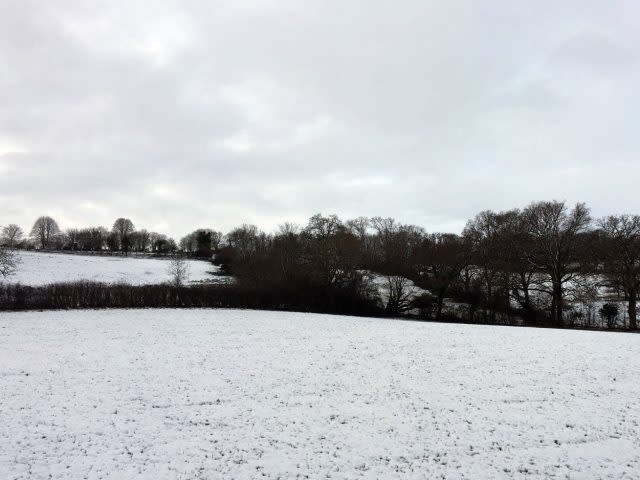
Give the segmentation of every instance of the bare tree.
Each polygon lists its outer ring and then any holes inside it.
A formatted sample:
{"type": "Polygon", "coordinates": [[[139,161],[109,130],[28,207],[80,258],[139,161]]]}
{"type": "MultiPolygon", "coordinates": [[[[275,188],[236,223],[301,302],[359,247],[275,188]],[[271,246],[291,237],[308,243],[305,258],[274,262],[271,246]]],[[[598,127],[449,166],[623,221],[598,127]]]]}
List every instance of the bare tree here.
{"type": "Polygon", "coordinates": [[[348,283],[358,276],[357,271],[361,256],[360,244],[358,238],[350,232],[336,215],[323,216],[319,213],[310,218],[302,234],[304,245],[303,263],[310,274],[312,283],[326,287],[341,285],[348,283]]]}
{"type": "Polygon", "coordinates": [[[261,246],[265,243],[266,235],[258,229],[258,226],[244,224],[243,225],[232,230],[226,236],[226,244],[235,250],[240,260],[244,261],[249,258],[255,255],[261,246]]]}
{"type": "Polygon", "coordinates": [[[478,291],[490,313],[491,322],[495,321],[497,310],[501,310],[509,314],[513,275],[515,268],[514,262],[513,235],[517,225],[518,211],[509,211],[497,213],[490,211],[484,211],[468,222],[463,234],[470,248],[471,262],[472,266],[465,270],[465,283],[467,294],[473,291],[471,277],[477,277],[478,291]]]}
{"type": "Polygon", "coordinates": [[[369,238],[366,255],[366,260],[368,267],[386,274],[406,276],[411,270],[411,265],[418,250],[424,243],[426,234],[422,228],[411,225],[403,225],[390,218],[373,217],[370,222],[376,233],[369,238]]]}
{"type": "Polygon", "coordinates": [[[186,261],[182,256],[176,255],[171,259],[169,263],[168,272],[171,277],[171,282],[176,288],[180,288],[185,284],[188,279],[189,274],[189,270],[188,265],[186,261]]]}
{"type": "Polygon", "coordinates": [[[171,238],[166,236],[166,235],[155,232],[150,232],[151,246],[151,252],[158,255],[163,255],[175,252],[178,248],[176,242],[171,238]]]}
{"type": "Polygon", "coordinates": [[[189,253],[195,251],[196,247],[195,237],[194,237],[193,233],[189,233],[180,239],[179,244],[180,251],[189,253]]]}
{"type": "Polygon", "coordinates": [[[602,269],[609,286],[622,290],[628,303],[629,325],[630,329],[637,329],[637,299],[640,292],[640,216],[621,215],[623,216],[610,216],[600,220],[599,224],[602,236],[601,241],[601,257],[603,261],[602,269]]]}
{"type": "Polygon", "coordinates": [[[134,225],[130,219],[126,218],[119,218],[113,223],[112,231],[115,235],[117,240],[118,245],[118,249],[128,254],[129,249],[131,245],[131,234],[135,231],[134,225]]]}
{"type": "Polygon", "coordinates": [[[221,232],[210,229],[201,228],[203,229],[198,229],[188,234],[180,240],[179,244],[180,248],[183,252],[195,253],[197,256],[210,258],[214,252],[217,252],[220,248],[223,239],[223,235],[221,232]]]}
{"type": "Polygon", "coordinates": [[[505,238],[503,254],[506,260],[511,280],[511,296],[518,304],[527,320],[536,321],[536,307],[535,302],[531,295],[534,286],[537,269],[529,260],[529,253],[533,248],[533,241],[527,226],[527,221],[521,211],[516,209],[505,213],[509,225],[504,234],[505,238]]]}
{"type": "Polygon", "coordinates": [[[370,224],[378,233],[378,235],[383,236],[391,234],[397,230],[398,226],[397,222],[392,218],[385,218],[377,216],[370,219],[370,224]]]}
{"type": "Polygon", "coordinates": [[[301,229],[298,225],[287,222],[279,226],[278,232],[274,236],[272,242],[272,248],[274,261],[279,279],[285,284],[294,284],[301,274],[302,243],[300,233],[301,229]]]}
{"type": "Polygon", "coordinates": [[[52,218],[48,216],[39,217],[34,224],[31,231],[31,235],[34,239],[39,244],[40,248],[45,249],[49,247],[56,236],[60,233],[60,229],[56,221],[52,218]]]}
{"type": "Polygon", "coordinates": [[[285,222],[279,225],[278,228],[277,235],[286,237],[293,235],[297,235],[301,232],[301,227],[297,224],[290,222],[285,222]]]}
{"type": "Polygon", "coordinates": [[[385,310],[388,315],[398,315],[412,309],[412,300],[418,295],[419,291],[410,280],[405,277],[394,275],[388,275],[385,280],[384,291],[387,299],[385,310]]]}
{"type": "Polygon", "coordinates": [[[12,249],[22,239],[24,234],[22,228],[15,224],[10,224],[2,228],[2,243],[12,249]]]}
{"type": "Polygon", "coordinates": [[[76,236],[78,249],[84,251],[101,251],[106,247],[107,239],[110,233],[103,227],[89,227],[79,229],[76,236]]]}
{"type": "Polygon", "coordinates": [[[565,295],[568,284],[575,279],[580,272],[580,255],[583,251],[581,241],[591,222],[589,210],[584,203],[577,203],[573,209],[569,210],[565,202],[553,201],[532,203],[525,209],[524,216],[531,241],[531,249],[526,254],[528,260],[536,270],[547,275],[550,284],[550,288],[543,284],[539,288],[551,295],[551,319],[558,327],[563,325],[563,316],[565,295]]]}
{"type": "Polygon", "coordinates": [[[424,237],[422,245],[416,253],[414,267],[414,275],[419,281],[418,286],[432,290],[434,294],[436,303],[436,319],[441,320],[444,300],[453,285],[460,280],[461,273],[469,263],[469,249],[463,238],[454,234],[435,233],[424,237]]]}
{"type": "Polygon", "coordinates": [[[348,220],[345,224],[349,231],[358,237],[362,241],[366,238],[371,222],[367,217],[362,217],[362,216],[354,219],[348,220]]]}
{"type": "Polygon", "coordinates": [[[65,232],[64,237],[65,244],[63,248],[70,250],[75,250],[79,249],[79,242],[81,235],[80,229],[74,228],[70,228],[65,232]]]}
{"type": "Polygon", "coordinates": [[[135,232],[131,232],[129,235],[131,240],[130,244],[134,251],[141,252],[146,252],[149,250],[151,241],[150,234],[146,229],[142,229],[135,232]]]}
{"type": "Polygon", "coordinates": [[[361,245],[362,255],[362,262],[368,266],[370,266],[375,263],[376,242],[377,238],[372,234],[371,221],[368,217],[361,216],[347,221],[344,225],[350,233],[358,238],[361,245]]]}
{"type": "Polygon", "coordinates": [[[211,248],[213,252],[217,252],[220,248],[224,237],[224,234],[220,231],[213,230],[211,233],[211,248]]]}
{"type": "Polygon", "coordinates": [[[11,250],[4,248],[0,248],[0,275],[4,280],[11,275],[16,271],[18,264],[18,260],[15,254],[11,250]]]}
{"type": "Polygon", "coordinates": [[[306,232],[314,237],[323,239],[328,238],[344,229],[344,227],[340,219],[334,214],[325,217],[320,214],[315,214],[310,218],[304,232],[306,232]]]}

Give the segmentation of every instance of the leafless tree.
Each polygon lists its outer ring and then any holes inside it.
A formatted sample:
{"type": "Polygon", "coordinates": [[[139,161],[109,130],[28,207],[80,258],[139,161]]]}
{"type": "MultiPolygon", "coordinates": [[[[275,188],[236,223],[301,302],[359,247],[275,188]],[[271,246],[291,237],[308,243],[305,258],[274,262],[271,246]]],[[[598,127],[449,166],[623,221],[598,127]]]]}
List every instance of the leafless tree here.
{"type": "Polygon", "coordinates": [[[45,249],[49,247],[56,236],[60,233],[60,229],[56,221],[52,218],[48,216],[39,217],[34,224],[31,231],[31,235],[41,248],[45,249]]]}
{"type": "Polygon", "coordinates": [[[176,242],[171,238],[163,234],[155,232],[150,232],[151,252],[155,254],[163,255],[175,252],[178,248],[176,242]]]}
{"type": "Polygon", "coordinates": [[[565,202],[552,201],[534,203],[527,207],[523,213],[531,240],[531,250],[525,253],[530,264],[539,272],[547,275],[550,284],[550,288],[543,284],[539,286],[540,290],[547,291],[551,296],[551,319],[558,327],[563,325],[563,316],[565,295],[568,284],[577,277],[581,269],[580,256],[584,251],[580,242],[584,239],[583,234],[587,231],[591,223],[589,210],[584,203],[577,203],[570,211],[565,202]]]}
{"type": "Polygon", "coordinates": [[[371,224],[376,233],[371,237],[366,254],[366,260],[370,268],[386,274],[406,276],[411,269],[411,264],[418,249],[423,245],[426,234],[421,227],[400,224],[391,218],[372,217],[371,224]]]}
{"type": "Polygon", "coordinates": [[[211,233],[211,249],[215,252],[219,250],[221,246],[224,236],[224,234],[220,231],[212,230],[211,233]]]}
{"type": "Polygon", "coordinates": [[[228,246],[234,249],[239,260],[244,263],[249,258],[255,255],[260,248],[264,245],[266,239],[266,235],[258,229],[258,227],[254,225],[243,224],[243,225],[234,229],[227,234],[225,239],[228,246]]]}
{"type": "Polygon", "coordinates": [[[371,220],[367,217],[362,216],[345,222],[345,226],[351,234],[357,237],[361,245],[363,263],[369,266],[375,263],[375,258],[377,243],[376,235],[373,234],[374,230],[372,227],[371,220]]]}
{"type": "Polygon", "coordinates": [[[18,260],[15,254],[10,250],[6,248],[0,247],[0,275],[4,280],[11,275],[16,271],[18,264],[18,260]]]}
{"type": "Polygon", "coordinates": [[[131,245],[134,251],[141,252],[146,252],[150,249],[150,245],[151,241],[150,234],[145,228],[140,230],[129,234],[131,239],[131,245]]]}
{"type": "Polygon", "coordinates": [[[223,238],[223,234],[221,232],[210,229],[202,228],[194,231],[188,234],[180,240],[179,244],[180,248],[183,252],[194,253],[203,258],[210,258],[214,252],[216,252],[220,249],[223,238]]]}
{"type": "Polygon", "coordinates": [[[15,224],[10,224],[2,228],[2,243],[10,248],[12,248],[18,244],[23,237],[24,233],[21,227],[15,224]]]}
{"type": "Polygon", "coordinates": [[[65,244],[63,248],[71,250],[76,250],[80,248],[79,245],[81,234],[80,230],[76,228],[71,228],[66,230],[64,234],[64,244],[65,244]]]}
{"type": "Polygon", "coordinates": [[[273,236],[272,247],[274,260],[277,270],[277,275],[283,284],[289,284],[295,283],[296,279],[300,277],[301,273],[301,261],[303,246],[300,235],[301,228],[295,224],[287,222],[279,226],[278,232],[273,236]]]}
{"type": "Polygon", "coordinates": [[[119,218],[113,223],[112,231],[115,235],[117,240],[118,245],[118,249],[126,253],[127,253],[131,245],[131,234],[135,231],[134,225],[130,219],[126,218],[119,218]]]}
{"type": "Polygon", "coordinates": [[[537,267],[529,261],[529,254],[533,249],[533,240],[528,230],[527,221],[521,211],[516,209],[505,212],[505,218],[508,225],[507,229],[504,233],[505,238],[503,251],[511,277],[511,291],[512,297],[518,304],[529,321],[536,321],[536,306],[531,294],[534,287],[537,267]]]}
{"type": "Polygon", "coordinates": [[[277,235],[282,236],[298,235],[300,233],[301,229],[299,225],[294,223],[288,222],[279,225],[278,228],[277,235]]]}
{"type": "Polygon", "coordinates": [[[108,230],[103,227],[90,227],[80,229],[77,236],[78,246],[79,249],[85,251],[100,251],[106,248],[108,242],[109,234],[108,230]]]}
{"type": "Polygon", "coordinates": [[[327,216],[324,216],[320,214],[315,214],[310,218],[308,223],[305,228],[305,232],[317,238],[328,238],[333,235],[344,229],[344,227],[340,219],[335,214],[327,216]]]}
{"type": "Polygon", "coordinates": [[[304,264],[310,275],[312,283],[326,287],[347,284],[357,276],[356,272],[361,256],[359,240],[344,225],[336,215],[324,216],[317,214],[310,218],[302,234],[304,246],[304,264]]]}
{"type": "Polygon", "coordinates": [[[371,225],[371,221],[366,217],[362,217],[362,216],[354,219],[348,220],[345,224],[349,231],[358,237],[362,241],[366,238],[369,228],[371,225]]]}
{"type": "Polygon", "coordinates": [[[171,283],[177,288],[181,287],[187,282],[189,274],[189,270],[187,262],[182,256],[176,255],[171,259],[169,263],[168,272],[171,277],[171,283]]]}
{"type": "Polygon", "coordinates": [[[640,216],[620,215],[622,216],[610,216],[602,219],[598,222],[602,233],[600,253],[603,260],[602,270],[609,286],[622,290],[628,303],[629,325],[630,329],[637,329],[637,299],[640,292],[640,216]]]}
{"type": "Polygon", "coordinates": [[[398,227],[398,223],[394,219],[389,217],[385,218],[377,216],[370,219],[370,224],[377,232],[381,236],[385,236],[391,234],[396,231],[398,227]]]}
{"type": "Polygon", "coordinates": [[[387,275],[384,287],[385,294],[387,300],[385,310],[388,315],[397,315],[406,312],[412,308],[412,301],[420,291],[414,286],[410,280],[405,277],[394,275],[387,275]]]}
{"type": "Polygon", "coordinates": [[[420,282],[419,286],[424,286],[433,291],[436,303],[436,319],[441,320],[442,312],[445,298],[453,285],[460,280],[461,273],[469,264],[470,255],[468,247],[463,238],[454,234],[435,233],[424,237],[422,244],[415,256],[414,275],[420,282]]]}
{"type": "Polygon", "coordinates": [[[511,293],[518,281],[514,274],[517,269],[515,263],[514,235],[517,225],[518,211],[509,211],[497,213],[490,211],[484,211],[468,222],[463,234],[470,249],[470,260],[471,264],[465,271],[466,276],[465,281],[467,292],[471,292],[476,285],[471,277],[475,276],[479,282],[482,300],[490,311],[491,322],[495,321],[496,311],[501,310],[509,315],[510,307],[511,293]]]}

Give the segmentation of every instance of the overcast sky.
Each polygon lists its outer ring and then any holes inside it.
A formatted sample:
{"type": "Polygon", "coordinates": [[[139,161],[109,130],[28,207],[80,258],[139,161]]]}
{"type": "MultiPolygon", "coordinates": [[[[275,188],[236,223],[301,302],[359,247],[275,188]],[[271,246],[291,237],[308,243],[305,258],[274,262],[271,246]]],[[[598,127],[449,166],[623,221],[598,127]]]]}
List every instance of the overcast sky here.
{"type": "Polygon", "coordinates": [[[0,0],[0,225],[15,222],[28,229],[37,215],[50,214],[64,227],[111,224],[117,216],[129,216],[136,226],[180,236],[199,226],[224,230],[247,221],[269,230],[286,220],[302,223],[314,212],[336,213],[343,217],[383,215],[436,230],[459,231],[469,217],[484,209],[507,209],[545,198],[587,202],[595,214],[640,212],[640,2],[628,1],[369,0],[95,1],[0,0]]]}

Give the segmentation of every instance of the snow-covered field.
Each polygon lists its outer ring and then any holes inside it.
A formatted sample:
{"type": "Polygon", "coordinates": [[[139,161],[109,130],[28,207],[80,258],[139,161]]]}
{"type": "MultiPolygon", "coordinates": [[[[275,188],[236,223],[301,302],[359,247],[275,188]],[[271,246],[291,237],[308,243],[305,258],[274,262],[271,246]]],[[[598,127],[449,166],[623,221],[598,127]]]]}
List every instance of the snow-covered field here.
{"type": "Polygon", "coordinates": [[[640,337],[632,334],[439,324],[289,313],[213,310],[143,310],[0,313],[0,479],[113,478],[118,479],[325,478],[585,478],[640,478],[640,337]]]}
{"type": "MultiPolygon", "coordinates": [[[[171,277],[168,272],[169,259],[110,256],[88,255],[18,251],[16,253],[19,260],[18,272],[8,278],[8,282],[34,286],[53,283],[83,280],[97,281],[108,283],[125,282],[133,285],[154,284],[170,281],[171,277]]],[[[220,281],[222,277],[211,275],[218,268],[205,261],[188,260],[189,280],[193,282],[200,281],[220,281]]]]}

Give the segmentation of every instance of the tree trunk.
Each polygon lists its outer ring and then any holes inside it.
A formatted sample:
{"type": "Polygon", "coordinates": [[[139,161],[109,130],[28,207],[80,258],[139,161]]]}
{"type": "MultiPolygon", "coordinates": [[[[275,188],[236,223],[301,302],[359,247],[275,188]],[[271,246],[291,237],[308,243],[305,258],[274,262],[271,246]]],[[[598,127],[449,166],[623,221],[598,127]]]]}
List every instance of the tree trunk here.
{"type": "MultiPolygon", "coordinates": [[[[489,309],[489,319],[490,323],[495,324],[496,315],[495,308],[496,306],[493,301],[493,286],[491,282],[487,282],[487,298],[489,309]]],[[[486,314],[485,317],[486,319],[486,314]]]]}
{"type": "Polygon", "coordinates": [[[438,292],[437,301],[436,320],[440,320],[442,312],[444,296],[444,291],[440,291],[438,292]]]}
{"type": "Polygon", "coordinates": [[[529,282],[527,278],[525,273],[520,273],[520,287],[522,288],[524,300],[520,303],[524,310],[528,312],[533,310],[531,303],[529,287],[529,282]]]}
{"type": "Polygon", "coordinates": [[[564,326],[563,313],[562,296],[560,296],[556,298],[555,309],[555,321],[556,325],[560,327],[564,326]]]}
{"type": "Polygon", "coordinates": [[[561,327],[564,325],[563,318],[563,295],[561,287],[558,285],[553,286],[552,300],[552,321],[556,326],[561,327]]]}
{"type": "Polygon", "coordinates": [[[629,328],[633,330],[637,330],[637,311],[636,309],[637,293],[634,291],[629,294],[628,306],[629,322],[629,328]]]}

